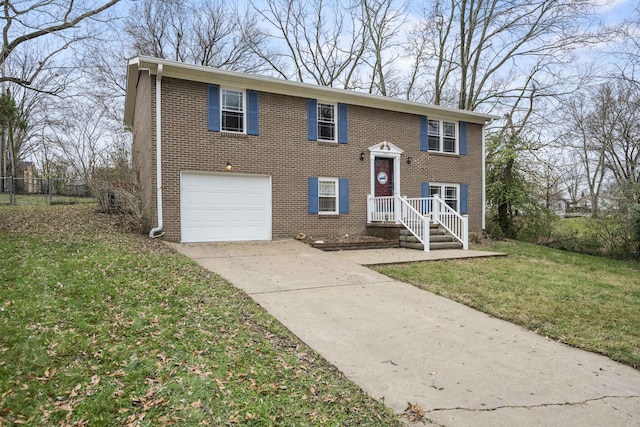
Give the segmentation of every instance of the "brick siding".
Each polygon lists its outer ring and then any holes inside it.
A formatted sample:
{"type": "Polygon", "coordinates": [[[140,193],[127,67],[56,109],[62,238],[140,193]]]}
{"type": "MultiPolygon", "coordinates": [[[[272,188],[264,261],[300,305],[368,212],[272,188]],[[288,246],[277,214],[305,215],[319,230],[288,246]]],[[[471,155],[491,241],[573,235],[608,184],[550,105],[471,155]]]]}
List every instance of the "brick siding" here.
{"type": "MultiPolygon", "coordinates": [[[[307,99],[261,92],[259,100],[260,136],[227,134],[207,130],[207,84],[163,77],[162,81],[163,199],[165,239],[180,242],[180,171],[223,172],[228,161],[232,163],[233,173],[272,175],[272,235],[273,239],[293,237],[300,232],[316,236],[327,234],[364,234],[367,220],[366,198],[370,191],[371,176],[368,147],[387,140],[405,151],[401,161],[401,195],[421,197],[421,182],[466,183],[469,189],[468,206],[470,232],[480,231],[482,210],[481,179],[481,154],[482,125],[468,124],[468,155],[462,156],[422,152],[419,148],[419,119],[417,115],[349,105],[349,143],[345,144],[307,141],[307,99]],[[307,181],[310,176],[349,178],[349,213],[333,216],[320,216],[307,213],[307,181]],[[360,153],[365,151],[365,160],[360,162],[360,153]],[[405,162],[408,156],[412,157],[411,166],[405,162]]],[[[134,129],[134,154],[141,169],[140,179],[152,181],[155,189],[155,76],[145,76],[139,82],[134,129]]],[[[148,198],[151,216],[155,222],[155,191],[148,198]]]]}

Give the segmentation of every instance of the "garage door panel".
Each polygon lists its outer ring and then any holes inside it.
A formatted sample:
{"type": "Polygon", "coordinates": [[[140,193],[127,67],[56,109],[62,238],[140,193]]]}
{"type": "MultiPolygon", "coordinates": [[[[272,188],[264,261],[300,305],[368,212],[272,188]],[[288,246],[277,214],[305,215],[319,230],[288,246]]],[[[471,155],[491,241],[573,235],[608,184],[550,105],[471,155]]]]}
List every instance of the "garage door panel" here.
{"type": "Polygon", "coordinates": [[[269,177],[255,176],[190,174],[186,173],[182,175],[181,194],[181,225],[183,242],[229,241],[245,240],[271,240],[271,186],[269,177]]]}

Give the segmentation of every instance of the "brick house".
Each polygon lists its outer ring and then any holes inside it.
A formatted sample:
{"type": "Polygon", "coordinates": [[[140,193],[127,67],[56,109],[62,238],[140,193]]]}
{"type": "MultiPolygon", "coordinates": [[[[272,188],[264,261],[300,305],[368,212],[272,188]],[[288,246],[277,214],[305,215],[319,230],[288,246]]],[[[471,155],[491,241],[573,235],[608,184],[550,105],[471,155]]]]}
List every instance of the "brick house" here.
{"type": "Polygon", "coordinates": [[[227,71],[148,57],[139,57],[129,60],[124,123],[133,133],[133,156],[146,207],[155,227],[150,232],[151,237],[162,234],[167,241],[200,242],[291,238],[301,233],[317,236],[332,234],[364,235],[376,225],[406,227],[423,240],[429,233],[427,222],[440,222],[453,233],[480,232],[484,227],[484,126],[493,116],[350,91],[227,71]]]}

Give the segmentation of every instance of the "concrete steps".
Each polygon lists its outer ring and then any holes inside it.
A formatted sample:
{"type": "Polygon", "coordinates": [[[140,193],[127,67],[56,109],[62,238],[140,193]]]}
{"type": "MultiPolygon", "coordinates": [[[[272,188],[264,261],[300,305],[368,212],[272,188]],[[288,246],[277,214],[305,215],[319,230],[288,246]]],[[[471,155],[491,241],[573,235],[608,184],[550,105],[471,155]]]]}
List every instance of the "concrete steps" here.
{"type": "MultiPolygon", "coordinates": [[[[430,250],[458,249],[462,249],[463,245],[443,228],[434,224],[430,224],[430,242],[429,246],[430,250]]],[[[424,246],[408,229],[402,229],[399,233],[399,241],[400,247],[422,250],[424,250],[424,246]]]]}

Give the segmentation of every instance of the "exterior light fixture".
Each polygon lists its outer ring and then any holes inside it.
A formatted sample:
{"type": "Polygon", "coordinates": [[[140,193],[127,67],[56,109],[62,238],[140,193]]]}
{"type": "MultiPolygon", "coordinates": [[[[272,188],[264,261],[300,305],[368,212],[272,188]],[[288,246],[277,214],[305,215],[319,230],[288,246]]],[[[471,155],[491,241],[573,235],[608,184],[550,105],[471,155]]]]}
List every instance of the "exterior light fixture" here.
{"type": "Polygon", "coordinates": [[[365,153],[366,152],[361,152],[360,155],[359,159],[361,160],[359,161],[364,161],[365,153]]]}
{"type": "Polygon", "coordinates": [[[232,165],[231,163],[227,161],[225,169],[228,171],[231,171],[232,169],[232,165]]]}
{"type": "Polygon", "coordinates": [[[407,163],[409,166],[412,162],[412,158],[410,155],[407,159],[407,163]]]}

